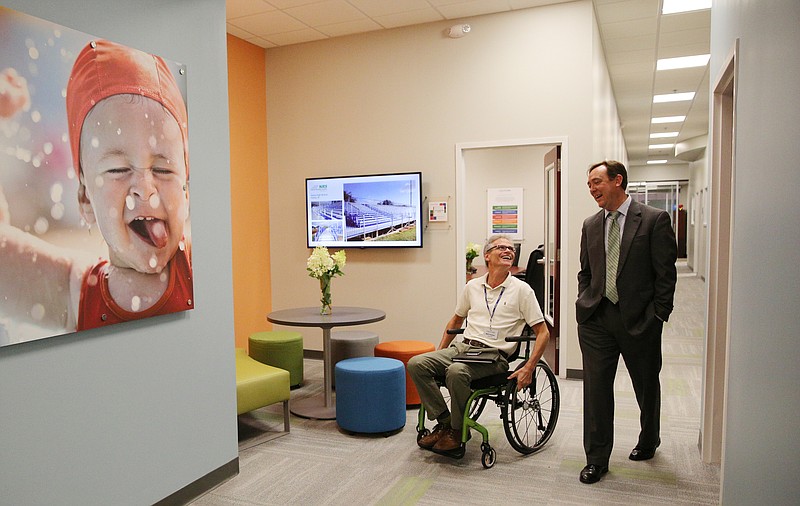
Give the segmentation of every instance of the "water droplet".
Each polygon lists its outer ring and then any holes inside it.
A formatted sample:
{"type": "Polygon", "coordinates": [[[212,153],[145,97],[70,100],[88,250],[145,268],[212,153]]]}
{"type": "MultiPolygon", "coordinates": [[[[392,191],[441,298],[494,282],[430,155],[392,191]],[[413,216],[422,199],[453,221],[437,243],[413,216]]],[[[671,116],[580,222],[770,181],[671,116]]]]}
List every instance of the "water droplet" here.
{"type": "Polygon", "coordinates": [[[91,138],[91,146],[94,148],[100,147],[99,146],[99,140],[96,136],[91,138]]]}
{"type": "Polygon", "coordinates": [[[113,207],[110,207],[108,210],[108,216],[112,219],[116,219],[119,215],[119,213],[117,209],[113,207]]]}
{"type": "Polygon", "coordinates": [[[117,131],[117,135],[121,135],[122,131],[121,128],[118,128],[117,131]]]}
{"type": "Polygon", "coordinates": [[[39,52],[37,48],[33,47],[31,47],[28,52],[31,59],[35,60],[39,58],[39,52]]]}
{"type": "Polygon", "coordinates": [[[102,177],[102,176],[99,175],[95,177],[94,182],[96,188],[100,188],[104,185],[104,181],[102,177]]]}
{"type": "Polygon", "coordinates": [[[41,113],[37,110],[35,110],[31,112],[31,118],[34,123],[38,123],[40,122],[42,118],[41,113]]]}
{"type": "Polygon", "coordinates": [[[99,279],[97,275],[95,274],[90,274],[87,278],[87,284],[91,287],[97,286],[99,279]]]}
{"type": "Polygon", "coordinates": [[[50,213],[52,218],[56,220],[60,220],[64,217],[65,211],[65,206],[60,202],[53,205],[50,213]]]}
{"type": "Polygon", "coordinates": [[[178,245],[178,246],[181,251],[185,251],[185,242],[182,240],[181,240],[178,245]]]}
{"type": "Polygon", "coordinates": [[[149,205],[154,209],[158,208],[160,204],[160,198],[158,194],[154,194],[150,197],[149,201],[149,205]]]}
{"type": "Polygon", "coordinates": [[[150,147],[150,148],[155,149],[157,146],[157,139],[155,138],[156,137],[151,135],[148,139],[148,143],[150,147]]]}
{"type": "Polygon", "coordinates": [[[155,268],[157,265],[157,260],[155,256],[156,255],[154,255],[150,257],[149,264],[151,268],[155,268]]]}
{"type": "Polygon", "coordinates": [[[53,144],[49,142],[45,142],[43,145],[43,152],[48,155],[52,154],[53,150],[53,144]]]}
{"type": "Polygon", "coordinates": [[[141,304],[141,300],[139,296],[133,296],[131,300],[131,307],[133,312],[135,312],[139,311],[141,304]]]}
{"type": "Polygon", "coordinates": [[[126,202],[126,206],[129,210],[133,210],[135,207],[135,203],[134,199],[131,195],[127,195],[125,200],[126,202]]]}
{"type": "Polygon", "coordinates": [[[59,202],[62,200],[63,192],[63,187],[61,183],[55,183],[51,186],[50,193],[50,197],[53,202],[59,202]]]}
{"type": "Polygon", "coordinates": [[[166,282],[168,280],[167,273],[163,271],[162,271],[159,276],[159,280],[162,282],[166,282]]]}
{"type": "Polygon", "coordinates": [[[35,303],[31,309],[31,317],[36,320],[40,321],[44,318],[45,314],[45,309],[43,305],[39,303],[35,303]]]}
{"type": "Polygon", "coordinates": [[[48,231],[49,227],[49,222],[45,217],[40,217],[35,220],[34,226],[34,232],[39,235],[43,235],[48,231]]]}

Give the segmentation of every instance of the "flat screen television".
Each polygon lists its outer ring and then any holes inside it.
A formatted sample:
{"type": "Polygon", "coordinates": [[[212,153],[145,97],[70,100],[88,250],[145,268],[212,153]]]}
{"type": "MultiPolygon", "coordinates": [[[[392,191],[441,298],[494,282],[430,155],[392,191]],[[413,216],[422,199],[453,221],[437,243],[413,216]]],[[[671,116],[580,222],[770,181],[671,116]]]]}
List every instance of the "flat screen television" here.
{"type": "Polygon", "coordinates": [[[350,176],[306,179],[306,231],[308,247],[324,246],[335,248],[398,247],[422,247],[422,217],[421,172],[398,173],[350,176]]]}

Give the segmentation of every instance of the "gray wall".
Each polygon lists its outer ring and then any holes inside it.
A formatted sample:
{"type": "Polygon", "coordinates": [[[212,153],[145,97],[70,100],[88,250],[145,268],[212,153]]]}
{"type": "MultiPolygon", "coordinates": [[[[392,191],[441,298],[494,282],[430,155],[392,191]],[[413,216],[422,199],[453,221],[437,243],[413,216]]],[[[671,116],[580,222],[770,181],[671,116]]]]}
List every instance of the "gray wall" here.
{"type": "Polygon", "coordinates": [[[797,435],[797,414],[800,410],[800,350],[797,312],[800,281],[800,232],[797,199],[798,162],[800,155],[797,85],[800,80],[800,59],[796,56],[800,43],[800,3],[795,0],[776,0],[768,3],[739,0],[715,1],[712,13],[710,78],[713,86],[738,37],[739,41],[739,64],[736,104],[735,160],[729,344],[724,448],[722,468],[722,503],[727,505],[776,504],[796,504],[800,493],[800,439],[797,435]]]}
{"type": "Polygon", "coordinates": [[[230,206],[225,9],[224,0],[150,0],[144,1],[98,0],[4,0],[1,5],[99,37],[107,38],[187,64],[193,246],[196,309],[188,312],[0,348],[0,504],[151,504],[237,458],[230,234],[230,206]]]}

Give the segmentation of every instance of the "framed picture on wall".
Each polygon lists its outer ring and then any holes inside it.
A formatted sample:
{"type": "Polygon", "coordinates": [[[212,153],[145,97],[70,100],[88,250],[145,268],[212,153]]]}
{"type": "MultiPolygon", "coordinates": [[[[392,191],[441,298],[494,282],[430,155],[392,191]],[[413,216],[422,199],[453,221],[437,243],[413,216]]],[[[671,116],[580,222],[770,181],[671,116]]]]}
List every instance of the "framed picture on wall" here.
{"type": "Polygon", "coordinates": [[[182,65],[109,40],[99,38],[0,6],[0,244],[0,346],[4,346],[194,308],[189,201],[188,117],[186,107],[186,68],[182,65]]]}

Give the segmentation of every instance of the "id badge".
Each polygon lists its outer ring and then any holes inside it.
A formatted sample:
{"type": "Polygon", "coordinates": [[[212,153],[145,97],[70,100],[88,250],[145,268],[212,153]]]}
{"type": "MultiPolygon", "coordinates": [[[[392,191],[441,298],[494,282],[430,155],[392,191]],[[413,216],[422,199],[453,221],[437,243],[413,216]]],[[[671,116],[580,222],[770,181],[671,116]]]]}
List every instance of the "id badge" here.
{"type": "Polygon", "coordinates": [[[493,341],[498,339],[498,331],[494,329],[487,329],[484,334],[484,337],[488,340],[493,341]]]}

